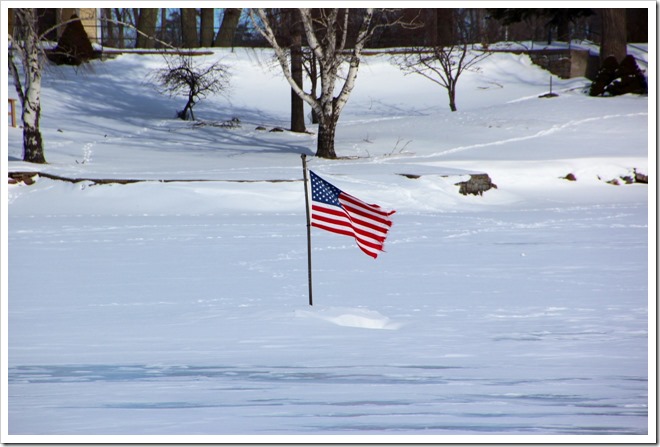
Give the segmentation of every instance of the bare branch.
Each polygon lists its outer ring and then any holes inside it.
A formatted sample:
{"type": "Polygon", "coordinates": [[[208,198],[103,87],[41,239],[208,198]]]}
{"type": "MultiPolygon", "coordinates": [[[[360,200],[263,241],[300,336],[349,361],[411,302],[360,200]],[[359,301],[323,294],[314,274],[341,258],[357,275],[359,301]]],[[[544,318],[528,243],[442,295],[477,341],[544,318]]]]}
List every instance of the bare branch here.
{"type": "Polygon", "coordinates": [[[402,55],[393,57],[393,62],[399,66],[406,74],[418,74],[446,89],[449,97],[449,106],[452,111],[456,111],[455,97],[458,80],[463,73],[474,69],[476,65],[491,54],[487,51],[477,50],[469,50],[466,43],[444,46],[412,48],[405,51],[402,55]]]}
{"type": "MultiPolygon", "coordinates": [[[[277,41],[265,11],[262,8],[249,10],[249,16],[253,24],[258,31],[267,41],[273,49],[283,72],[285,78],[295,92],[300,97],[311,106],[318,109],[318,102],[315,97],[305,92],[295,81],[291,73],[287,57],[285,51],[277,41]],[[256,13],[257,18],[254,17],[256,13]]],[[[301,14],[304,12],[301,8],[301,14]]]]}
{"type": "Polygon", "coordinates": [[[172,57],[165,57],[167,67],[152,72],[151,79],[160,85],[160,92],[172,96],[181,95],[187,97],[187,102],[182,111],[178,112],[178,116],[183,119],[187,119],[188,115],[194,120],[193,108],[196,103],[210,94],[224,92],[229,87],[229,74],[226,66],[219,61],[206,66],[200,66],[196,65],[191,55],[178,54],[172,57]]]}

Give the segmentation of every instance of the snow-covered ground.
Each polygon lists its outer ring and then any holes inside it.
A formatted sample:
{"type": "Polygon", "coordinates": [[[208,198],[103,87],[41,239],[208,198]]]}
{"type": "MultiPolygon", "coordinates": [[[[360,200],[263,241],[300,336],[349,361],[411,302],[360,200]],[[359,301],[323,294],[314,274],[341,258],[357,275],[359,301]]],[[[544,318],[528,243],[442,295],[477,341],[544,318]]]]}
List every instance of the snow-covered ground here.
{"type": "MultiPolygon", "coordinates": [[[[309,124],[310,134],[258,131],[256,126],[288,128],[289,90],[267,51],[236,50],[199,58],[200,62],[221,57],[232,68],[231,95],[207,98],[196,107],[197,125],[173,118],[186,101],[159,95],[148,81],[150,71],[163,65],[162,57],[128,54],[78,70],[50,66],[44,79],[42,128],[48,165],[34,166],[21,162],[21,129],[2,127],[8,171],[35,171],[76,178],[149,180],[130,184],[70,183],[39,177],[35,184],[2,186],[6,254],[3,305],[3,440],[104,440],[341,442],[494,441],[654,442],[655,436],[655,274],[655,140],[655,73],[649,97],[588,98],[586,79],[552,79],[557,98],[543,99],[551,76],[522,55],[499,53],[482,62],[480,73],[466,73],[459,83],[458,112],[449,112],[445,91],[421,77],[403,76],[386,55],[369,56],[362,62],[356,87],[341,118],[337,134],[338,161],[314,159],[316,126],[309,124]],[[314,306],[307,305],[307,251],[301,154],[308,154],[309,168],[352,195],[397,211],[383,254],[375,261],[362,253],[350,238],[312,230],[314,306]],[[498,186],[480,196],[460,196],[456,183],[483,171],[498,186]],[[606,183],[637,172],[649,175],[649,185],[606,183]],[[235,117],[241,127],[220,126],[235,117]],[[133,435],[167,435],[139,439],[133,435]]],[[[6,83],[10,97],[15,97],[11,80],[6,83]]]]}

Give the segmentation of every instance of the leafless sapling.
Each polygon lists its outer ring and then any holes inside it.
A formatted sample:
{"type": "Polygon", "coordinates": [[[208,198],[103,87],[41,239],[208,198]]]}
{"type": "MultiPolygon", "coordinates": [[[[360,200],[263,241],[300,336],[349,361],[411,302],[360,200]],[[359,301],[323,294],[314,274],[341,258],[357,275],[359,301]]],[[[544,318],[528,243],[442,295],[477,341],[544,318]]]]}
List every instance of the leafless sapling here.
{"type": "Polygon", "coordinates": [[[465,71],[478,70],[477,64],[491,54],[484,45],[474,45],[468,42],[464,19],[460,16],[455,18],[457,29],[455,34],[447,41],[433,42],[429,45],[410,48],[395,56],[392,60],[407,74],[415,73],[422,76],[439,85],[447,90],[450,110],[457,111],[456,100],[457,85],[460,77],[465,71]]]}
{"type": "Polygon", "coordinates": [[[193,55],[182,53],[174,55],[165,55],[166,67],[158,69],[153,73],[152,78],[160,87],[160,92],[172,96],[183,96],[187,98],[187,102],[182,110],[177,112],[177,116],[184,120],[195,120],[193,108],[197,102],[211,94],[226,92],[229,87],[229,71],[227,66],[220,61],[204,65],[196,63],[193,55]]]}

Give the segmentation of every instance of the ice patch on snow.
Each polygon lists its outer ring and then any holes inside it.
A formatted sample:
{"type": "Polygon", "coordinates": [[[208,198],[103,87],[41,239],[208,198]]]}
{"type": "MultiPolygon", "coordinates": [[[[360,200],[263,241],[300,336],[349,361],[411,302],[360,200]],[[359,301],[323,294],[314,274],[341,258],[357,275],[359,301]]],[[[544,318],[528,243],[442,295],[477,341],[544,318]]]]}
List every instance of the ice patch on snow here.
{"type": "Polygon", "coordinates": [[[353,327],[369,329],[379,329],[396,330],[401,327],[401,323],[392,322],[389,317],[383,315],[376,311],[363,308],[330,307],[317,310],[296,310],[295,317],[312,318],[316,318],[333,323],[339,326],[353,327]]]}

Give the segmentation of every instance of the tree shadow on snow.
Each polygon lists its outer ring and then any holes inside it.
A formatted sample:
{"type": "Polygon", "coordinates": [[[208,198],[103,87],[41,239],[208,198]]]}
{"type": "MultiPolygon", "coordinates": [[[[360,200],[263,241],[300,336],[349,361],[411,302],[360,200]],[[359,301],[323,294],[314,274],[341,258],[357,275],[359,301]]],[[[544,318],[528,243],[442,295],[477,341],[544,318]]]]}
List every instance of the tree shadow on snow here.
{"type": "MultiPolygon", "coordinates": [[[[70,124],[79,131],[89,129],[90,133],[108,137],[148,139],[150,132],[167,132],[167,137],[155,149],[165,151],[222,151],[233,152],[237,155],[253,151],[263,153],[291,153],[312,155],[313,151],[307,145],[283,141],[282,135],[254,130],[258,126],[280,126],[284,121],[281,116],[276,116],[257,108],[235,107],[223,108],[224,112],[217,112],[217,101],[210,98],[206,103],[200,102],[196,110],[198,116],[209,122],[223,122],[235,117],[241,120],[241,128],[223,128],[218,126],[194,127],[195,121],[183,121],[176,117],[177,110],[183,107],[185,100],[181,97],[169,97],[158,92],[155,85],[149,81],[145,67],[129,61],[122,61],[124,70],[140,70],[145,72],[144,81],[135,83],[135,73],[125,79],[120,79],[112,73],[104,73],[104,66],[99,63],[86,70],[76,72],[65,68],[50,74],[48,85],[62,97],[62,107],[70,111],[70,124]],[[136,126],[135,132],[127,131],[127,126],[136,126]],[[92,117],[98,119],[94,124],[89,123],[92,117]]],[[[152,141],[144,143],[151,145],[152,141]]]]}
{"type": "MultiPolygon", "coordinates": [[[[204,126],[195,126],[191,123],[181,123],[173,121],[171,126],[164,126],[153,131],[167,133],[167,137],[161,137],[164,143],[160,145],[155,150],[176,152],[183,151],[225,152],[230,156],[235,156],[256,153],[287,153],[313,155],[314,151],[310,147],[316,140],[308,140],[310,144],[299,143],[283,140],[290,137],[288,132],[282,133],[275,133],[254,130],[250,125],[234,128],[217,127],[212,125],[204,126]]],[[[296,136],[309,136],[305,134],[296,134],[296,136]]]]}

